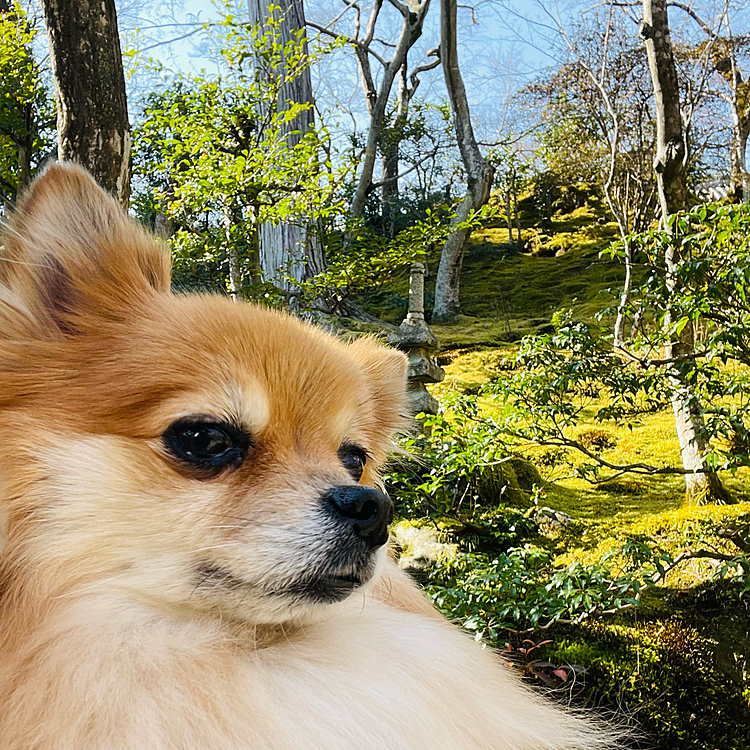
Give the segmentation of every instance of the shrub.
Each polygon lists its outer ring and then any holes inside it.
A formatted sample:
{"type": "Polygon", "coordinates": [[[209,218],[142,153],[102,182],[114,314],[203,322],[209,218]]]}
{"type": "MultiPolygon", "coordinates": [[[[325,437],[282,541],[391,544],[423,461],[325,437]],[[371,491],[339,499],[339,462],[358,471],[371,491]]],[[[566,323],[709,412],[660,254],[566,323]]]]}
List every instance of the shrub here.
{"type": "Polygon", "coordinates": [[[617,440],[614,434],[604,428],[589,427],[578,431],[575,438],[585,447],[595,452],[601,452],[615,448],[617,444],[617,440]]]}
{"type": "Polygon", "coordinates": [[[581,664],[585,666],[584,687],[579,697],[589,705],[606,706],[619,713],[632,716],[644,736],[642,747],[657,747],[661,750],[745,750],[750,732],[750,708],[739,687],[716,667],[713,643],[693,628],[671,618],[667,621],[624,625],[591,624],[567,631],[544,649],[544,658],[556,663],[581,664]]]}

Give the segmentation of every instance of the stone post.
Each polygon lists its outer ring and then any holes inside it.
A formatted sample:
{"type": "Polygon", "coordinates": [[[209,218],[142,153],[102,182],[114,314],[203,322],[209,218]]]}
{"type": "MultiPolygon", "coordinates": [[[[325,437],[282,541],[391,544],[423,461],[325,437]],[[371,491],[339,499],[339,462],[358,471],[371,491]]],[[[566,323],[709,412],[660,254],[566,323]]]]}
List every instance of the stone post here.
{"type": "MultiPolygon", "coordinates": [[[[414,263],[411,267],[408,313],[406,317],[398,328],[388,336],[388,342],[406,353],[408,358],[408,373],[407,406],[411,415],[415,415],[421,412],[428,414],[437,414],[439,403],[426,389],[425,384],[441,382],[446,374],[432,359],[432,355],[436,349],[438,341],[424,321],[424,286],[425,266],[421,263],[414,263]]],[[[423,429],[421,425],[417,423],[414,430],[419,431],[423,429]]]]}

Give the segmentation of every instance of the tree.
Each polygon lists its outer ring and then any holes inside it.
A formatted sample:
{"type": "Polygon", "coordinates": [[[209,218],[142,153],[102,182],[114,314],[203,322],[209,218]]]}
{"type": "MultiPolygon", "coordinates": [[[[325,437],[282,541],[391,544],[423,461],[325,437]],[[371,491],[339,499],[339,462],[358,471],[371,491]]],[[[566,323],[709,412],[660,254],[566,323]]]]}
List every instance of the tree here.
{"type": "MultiPolygon", "coordinates": [[[[396,103],[382,130],[379,143],[382,160],[382,178],[380,184],[383,228],[388,236],[393,237],[396,232],[396,221],[399,210],[399,187],[401,155],[400,151],[402,143],[407,138],[411,125],[409,116],[411,103],[421,82],[419,75],[440,65],[439,48],[432,48],[427,54],[435,59],[428,63],[416,66],[409,74],[406,57],[399,72],[399,83],[396,103]]],[[[423,158],[434,158],[436,154],[435,149],[423,158]]]]}
{"type": "MultiPolygon", "coordinates": [[[[686,179],[686,162],[688,150],[683,132],[678,81],[672,50],[666,0],[643,0],[643,19],[640,32],[644,38],[654,91],[657,127],[657,151],[654,165],[656,173],[663,227],[668,230],[678,231],[668,220],[671,215],[688,207],[688,193],[686,179]]],[[[706,440],[702,414],[690,381],[691,372],[694,368],[695,335],[692,320],[686,320],[683,326],[665,346],[665,357],[671,361],[672,401],[676,428],[684,468],[695,473],[685,475],[687,497],[692,500],[704,498],[724,499],[726,494],[716,474],[709,470],[706,459],[709,448],[706,440]]],[[[666,273],[674,291],[677,283],[675,272],[680,259],[678,248],[672,245],[665,255],[666,273]]],[[[665,325],[670,328],[673,315],[666,315],[665,325]]]]}
{"type": "Polygon", "coordinates": [[[215,29],[223,62],[218,75],[174,76],[165,90],[150,97],[138,135],[137,169],[149,189],[137,197],[142,212],[164,213],[175,225],[172,243],[177,273],[202,285],[207,280],[204,265],[211,265],[215,279],[236,298],[253,290],[276,302],[279,297],[288,303],[297,289],[282,290],[278,281],[294,270],[295,257],[289,248],[288,264],[272,268],[277,276],[261,284],[257,247],[259,225],[268,224],[300,225],[341,209],[331,196],[337,179],[322,171],[318,159],[321,143],[314,127],[295,135],[288,127],[312,106],[309,102],[295,103],[284,99],[282,93],[312,62],[301,33],[282,43],[282,19],[269,17],[261,28],[229,18],[215,29]]]}
{"type": "Polygon", "coordinates": [[[129,203],[131,143],[124,76],[114,0],[43,0],[44,15],[49,36],[51,61],[56,93],[59,159],[78,162],[87,168],[99,183],[125,206],[129,203]]]}
{"type": "Polygon", "coordinates": [[[730,182],[733,193],[741,198],[743,202],[750,202],[750,175],[747,170],[746,157],[748,139],[750,135],[750,82],[743,77],[742,67],[747,67],[750,48],[750,38],[747,34],[738,36],[733,34],[730,18],[729,2],[726,2],[723,13],[718,24],[719,29],[718,33],[689,6],[679,3],[673,3],[689,14],[698,24],[708,37],[708,41],[699,47],[700,53],[706,53],[717,76],[727,89],[716,94],[730,107],[732,122],[732,140],[730,148],[730,182]],[[726,27],[726,35],[721,34],[721,25],[726,27]]]}
{"type": "Polygon", "coordinates": [[[51,144],[54,112],[42,80],[42,75],[33,54],[32,45],[37,30],[18,3],[0,0],[0,202],[12,204],[29,182],[34,172],[49,151],[51,144]]]}
{"type": "MultiPolygon", "coordinates": [[[[383,7],[383,0],[375,0],[367,19],[364,36],[360,38],[361,25],[360,20],[361,8],[355,3],[350,3],[346,10],[353,8],[356,14],[355,31],[353,36],[342,35],[328,27],[308,21],[308,25],[322,33],[352,45],[357,58],[361,84],[365,95],[369,120],[365,146],[358,177],[351,202],[350,216],[358,220],[363,216],[368,197],[374,187],[373,175],[379,148],[384,142],[384,125],[392,89],[397,76],[405,77],[408,52],[421,36],[424,22],[431,0],[424,0],[408,5],[398,0],[388,0],[402,17],[401,27],[397,41],[386,45],[393,50],[390,59],[386,59],[373,49],[377,24],[383,7]],[[380,82],[377,86],[372,72],[371,57],[383,66],[380,82]]],[[[414,76],[420,71],[429,69],[435,65],[429,64],[416,70],[414,76]]],[[[404,89],[403,98],[405,103],[409,98],[404,89]]],[[[412,81],[412,85],[415,91],[417,86],[412,81]]]]}
{"type": "MultiPolygon", "coordinates": [[[[320,239],[319,229],[305,221],[305,217],[300,217],[294,222],[263,222],[258,229],[258,248],[260,268],[264,278],[286,292],[291,292],[295,284],[311,278],[325,267],[325,255],[320,239]]],[[[292,41],[301,44],[302,55],[309,55],[305,33],[306,27],[303,0],[277,0],[276,4],[268,6],[268,0],[247,0],[250,25],[262,27],[272,18],[278,32],[278,43],[283,49],[292,41]]],[[[284,124],[287,145],[292,149],[299,144],[302,137],[314,128],[314,100],[309,66],[304,66],[295,77],[285,81],[279,92],[279,101],[273,105],[282,111],[294,105],[306,105],[297,109],[296,117],[284,124]]],[[[282,58],[279,63],[283,66],[295,63],[282,58]]],[[[297,44],[288,48],[297,51],[297,44]]]]}
{"type": "MultiPolygon", "coordinates": [[[[456,135],[467,180],[467,191],[457,210],[456,225],[465,224],[472,214],[483,207],[489,198],[494,174],[494,169],[482,155],[473,132],[468,101],[458,62],[457,29],[457,0],[441,0],[441,60],[455,124],[456,135]]],[[[460,277],[465,250],[470,231],[465,225],[453,232],[447,239],[443,247],[436,277],[435,300],[433,311],[433,322],[445,322],[454,320],[460,309],[459,292],[460,277]]]]}

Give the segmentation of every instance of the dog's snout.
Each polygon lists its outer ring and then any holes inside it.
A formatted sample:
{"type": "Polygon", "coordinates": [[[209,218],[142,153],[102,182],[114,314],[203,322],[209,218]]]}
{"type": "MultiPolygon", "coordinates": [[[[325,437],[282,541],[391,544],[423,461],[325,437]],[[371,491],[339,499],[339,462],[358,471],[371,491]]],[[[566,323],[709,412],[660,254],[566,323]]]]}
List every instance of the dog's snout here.
{"type": "Polygon", "coordinates": [[[388,526],[393,516],[393,507],[389,498],[383,493],[371,487],[355,486],[337,486],[330,489],[322,498],[323,505],[335,516],[346,521],[358,536],[372,549],[385,544],[388,538],[388,526]]]}

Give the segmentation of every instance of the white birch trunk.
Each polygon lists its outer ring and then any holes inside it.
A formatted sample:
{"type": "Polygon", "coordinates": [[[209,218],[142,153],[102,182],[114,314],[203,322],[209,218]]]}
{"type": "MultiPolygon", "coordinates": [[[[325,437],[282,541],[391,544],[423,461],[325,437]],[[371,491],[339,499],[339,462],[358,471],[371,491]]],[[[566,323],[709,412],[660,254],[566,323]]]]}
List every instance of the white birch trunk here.
{"type": "MultiPolygon", "coordinates": [[[[468,182],[467,192],[458,209],[456,223],[465,221],[471,211],[481,208],[489,198],[495,169],[483,158],[474,135],[468,102],[458,63],[456,18],[457,14],[457,0],[441,0],[441,59],[455,123],[457,139],[468,182]]],[[[469,233],[467,229],[458,229],[449,236],[444,245],[436,277],[435,300],[433,311],[433,322],[447,322],[455,319],[459,311],[459,289],[462,264],[469,233]]]]}
{"type": "MultiPolygon", "coordinates": [[[[689,203],[685,175],[685,157],[687,150],[684,138],[679,102],[679,89],[671,44],[666,0],[643,0],[643,19],[640,32],[644,38],[654,90],[657,119],[657,152],[655,164],[664,229],[669,229],[667,221],[670,214],[686,208],[689,203]]],[[[709,447],[704,436],[704,425],[700,407],[693,388],[686,377],[686,371],[691,365],[690,358],[694,351],[694,333],[692,324],[688,323],[677,338],[665,347],[666,358],[673,360],[670,369],[670,379],[673,391],[672,403],[683,468],[691,472],[685,475],[687,501],[725,500],[727,495],[716,474],[707,469],[706,456],[709,447]]],[[[665,260],[668,284],[675,285],[674,272],[679,259],[673,246],[667,253],[665,260]]],[[[671,316],[667,315],[666,325],[671,326],[671,316]]]]}

